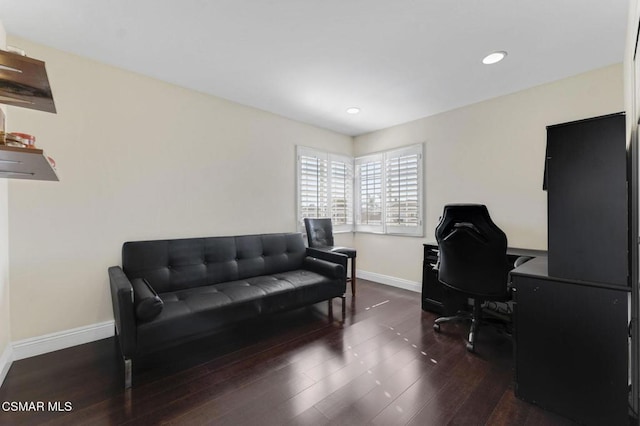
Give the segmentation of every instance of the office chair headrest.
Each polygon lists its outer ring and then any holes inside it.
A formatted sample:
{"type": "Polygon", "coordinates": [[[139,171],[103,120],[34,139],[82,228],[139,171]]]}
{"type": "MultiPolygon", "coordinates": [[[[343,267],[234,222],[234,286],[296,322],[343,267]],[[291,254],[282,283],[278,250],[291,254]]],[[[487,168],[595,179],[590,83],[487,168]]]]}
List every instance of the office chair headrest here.
{"type": "Polygon", "coordinates": [[[461,232],[469,235],[480,242],[484,243],[487,242],[487,239],[483,233],[473,223],[467,222],[459,222],[454,224],[453,228],[451,230],[443,239],[443,241],[447,241],[448,239],[453,238],[456,234],[461,232]]]}
{"type": "Polygon", "coordinates": [[[453,231],[465,229],[469,233],[477,238],[481,238],[485,239],[487,234],[499,233],[504,234],[494,222],[493,222],[485,205],[479,204],[449,204],[444,206],[444,211],[439,224],[436,229],[436,240],[439,242],[448,237],[453,231]]]}

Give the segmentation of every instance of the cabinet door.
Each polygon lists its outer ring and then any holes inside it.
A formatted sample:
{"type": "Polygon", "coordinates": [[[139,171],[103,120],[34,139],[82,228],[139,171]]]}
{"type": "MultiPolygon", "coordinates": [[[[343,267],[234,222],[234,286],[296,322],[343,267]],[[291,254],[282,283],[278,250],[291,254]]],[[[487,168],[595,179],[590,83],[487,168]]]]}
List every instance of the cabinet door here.
{"type": "Polygon", "coordinates": [[[547,131],[548,236],[549,275],[566,279],[623,285],[627,285],[627,211],[625,117],[620,114],[549,127],[547,131]]]}
{"type": "Polygon", "coordinates": [[[593,287],[522,276],[514,276],[515,294],[515,350],[516,396],[584,424],[605,425],[628,424],[627,409],[628,402],[627,367],[628,342],[627,337],[627,291],[593,287]]]}

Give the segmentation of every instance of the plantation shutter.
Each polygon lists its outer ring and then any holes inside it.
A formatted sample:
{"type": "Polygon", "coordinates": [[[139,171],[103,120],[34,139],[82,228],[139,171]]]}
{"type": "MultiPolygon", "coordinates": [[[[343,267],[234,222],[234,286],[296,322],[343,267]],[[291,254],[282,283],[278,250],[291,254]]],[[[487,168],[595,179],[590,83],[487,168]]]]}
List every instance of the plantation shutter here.
{"type": "Polygon", "coordinates": [[[328,160],[327,155],[308,148],[298,147],[298,225],[300,229],[304,229],[303,218],[322,218],[329,217],[329,211],[328,160]]]}
{"type": "Polygon", "coordinates": [[[356,159],[356,174],[357,188],[356,195],[357,199],[356,228],[357,231],[371,232],[384,232],[383,221],[383,166],[383,156],[379,154],[363,157],[356,159]]]}
{"type": "Polygon", "coordinates": [[[304,218],[331,218],[334,232],[353,231],[353,159],[350,157],[327,153],[309,148],[297,146],[298,177],[298,192],[297,196],[298,206],[297,220],[299,229],[304,231],[304,218]]]}
{"type": "Polygon", "coordinates": [[[422,235],[422,224],[420,198],[421,185],[422,145],[415,145],[401,149],[387,152],[385,156],[385,222],[386,232],[394,234],[422,235]]]}
{"type": "Polygon", "coordinates": [[[330,170],[330,193],[331,217],[334,231],[351,231],[353,226],[353,159],[349,157],[329,154],[330,170]]]}

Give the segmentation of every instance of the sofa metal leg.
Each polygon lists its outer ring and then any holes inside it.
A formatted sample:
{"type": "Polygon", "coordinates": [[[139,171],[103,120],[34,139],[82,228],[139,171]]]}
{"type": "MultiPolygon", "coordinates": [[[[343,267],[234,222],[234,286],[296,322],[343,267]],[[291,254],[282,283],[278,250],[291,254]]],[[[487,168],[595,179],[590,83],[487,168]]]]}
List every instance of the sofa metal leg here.
{"type": "Polygon", "coordinates": [[[344,322],[346,318],[346,296],[344,295],[341,296],[342,304],[342,321],[344,322]]]}
{"type": "Polygon", "coordinates": [[[132,387],[132,359],[128,358],[124,358],[125,388],[126,389],[128,389],[132,387]]]}
{"type": "Polygon", "coordinates": [[[333,316],[333,300],[332,298],[328,300],[328,315],[332,320],[333,316]]]}

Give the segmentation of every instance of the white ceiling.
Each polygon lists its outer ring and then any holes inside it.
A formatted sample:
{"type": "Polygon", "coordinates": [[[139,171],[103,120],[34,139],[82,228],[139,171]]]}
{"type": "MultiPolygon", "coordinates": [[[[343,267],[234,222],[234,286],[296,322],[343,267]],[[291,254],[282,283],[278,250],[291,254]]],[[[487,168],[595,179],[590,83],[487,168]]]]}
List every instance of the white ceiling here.
{"type": "Polygon", "coordinates": [[[0,17],[8,33],[192,89],[211,94],[345,134],[358,135],[623,61],[628,0],[178,0],[0,0],[0,17]],[[510,53],[503,62],[488,67],[480,62],[483,56],[498,49],[510,53]],[[363,111],[357,115],[345,114],[346,107],[357,106],[363,111]]]}

